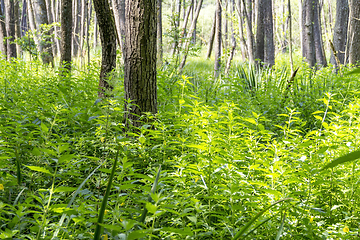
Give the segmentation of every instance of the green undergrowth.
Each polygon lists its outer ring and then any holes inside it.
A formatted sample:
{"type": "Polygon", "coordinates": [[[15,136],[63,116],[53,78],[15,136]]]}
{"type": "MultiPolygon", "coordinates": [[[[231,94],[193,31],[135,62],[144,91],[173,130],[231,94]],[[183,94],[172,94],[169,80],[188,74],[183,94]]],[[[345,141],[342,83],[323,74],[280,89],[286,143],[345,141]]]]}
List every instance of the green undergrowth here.
{"type": "Polygon", "coordinates": [[[193,59],[180,75],[172,64],[164,64],[158,71],[158,92],[159,114],[151,117],[153,126],[146,124],[136,131],[125,132],[123,121],[123,105],[122,71],[117,71],[112,80],[116,86],[113,98],[100,101],[97,97],[99,69],[94,61],[87,70],[74,69],[72,76],[59,78],[56,72],[36,62],[20,62],[9,64],[1,59],[0,134],[0,239],[94,239],[163,239],[357,239],[359,232],[359,169],[356,153],[347,158],[334,159],[359,149],[360,104],[357,75],[337,75],[328,67],[315,72],[302,64],[293,80],[288,65],[276,66],[272,69],[259,69],[244,63],[235,63],[228,76],[223,75],[218,79],[213,79],[211,61],[193,59]]]}

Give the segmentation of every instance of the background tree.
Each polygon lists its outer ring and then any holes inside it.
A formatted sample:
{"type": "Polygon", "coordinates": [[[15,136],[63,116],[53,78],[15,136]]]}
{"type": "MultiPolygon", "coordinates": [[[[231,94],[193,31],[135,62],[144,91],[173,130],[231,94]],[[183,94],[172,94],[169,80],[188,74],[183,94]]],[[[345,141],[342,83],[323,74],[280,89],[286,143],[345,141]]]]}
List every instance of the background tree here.
{"type": "Polygon", "coordinates": [[[16,58],[17,56],[16,46],[15,41],[15,23],[14,4],[14,0],[5,0],[6,18],[5,16],[6,21],[7,39],[7,57],[9,61],[12,58],[16,58]]]}
{"type": "Polygon", "coordinates": [[[320,22],[319,17],[320,13],[319,8],[319,0],[304,0],[302,7],[302,53],[304,57],[308,63],[311,68],[317,63],[323,66],[326,66],[326,62],[323,48],[322,37],[320,22]]]}
{"type": "Polygon", "coordinates": [[[360,0],[351,0],[350,3],[350,17],[349,22],[350,20],[349,39],[350,43],[349,52],[349,63],[352,64],[359,64],[360,58],[360,23],[359,19],[360,13],[360,0]]]}
{"type": "Polygon", "coordinates": [[[6,28],[5,23],[5,18],[0,5],[0,50],[2,54],[6,56],[7,54],[7,43],[6,45],[5,40],[7,36],[6,28]]]}
{"type": "MultiPolygon", "coordinates": [[[[349,15],[349,9],[348,0],[337,0],[336,3],[336,19],[334,28],[333,39],[333,43],[336,53],[337,51],[337,56],[341,64],[345,64],[345,54],[347,38],[347,31],[349,15]]],[[[331,64],[335,65],[336,66],[337,64],[333,52],[331,52],[331,56],[330,60],[331,64]]]]}
{"type": "Polygon", "coordinates": [[[61,44],[60,61],[61,65],[70,71],[71,70],[72,52],[71,48],[72,46],[71,35],[72,37],[72,0],[62,0],[61,3],[61,44]]]}
{"type": "Polygon", "coordinates": [[[39,46],[41,57],[41,58],[44,64],[49,64],[51,63],[53,67],[54,65],[54,60],[52,48],[51,37],[50,39],[51,31],[45,26],[49,24],[47,11],[46,2],[45,0],[34,0],[34,5],[36,10],[36,14],[35,15],[37,24],[42,36],[41,39],[43,39],[39,42],[39,46]]]}
{"type": "Polygon", "coordinates": [[[125,120],[127,125],[132,125],[137,127],[141,125],[140,118],[146,112],[157,113],[157,93],[156,70],[156,57],[157,41],[156,39],[157,33],[156,29],[157,25],[156,6],[157,0],[126,0],[126,10],[125,14],[126,18],[126,40],[124,85],[125,89],[125,120]]]}
{"type": "Polygon", "coordinates": [[[98,94],[99,98],[103,98],[109,96],[107,95],[114,87],[110,84],[111,72],[115,69],[116,65],[116,29],[113,16],[108,1],[98,0],[93,1],[99,27],[102,50],[102,60],[100,74],[99,85],[99,89],[98,94]]]}
{"type": "Polygon", "coordinates": [[[255,54],[255,58],[258,62],[263,63],[268,66],[273,66],[275,62],[275,48],[273,34],[274,36],[273,23],[272,4],[272,0],[259,0],[258,4],[257,23],[256,39],[255,54]]]}
{"type": "Polygon", "coordinates": [[[222,0],[217,0],[216,3],[216,18],[215,25],[216,23],[215,34],[215,50],[214,48],[215,54],[214,73],[214,78],[218,78],[219,74],[220,74],[221,60],[221,48],[222,38],[221,40],[222,34],[222,8],[221,3],[222,5],[222,0]]]}

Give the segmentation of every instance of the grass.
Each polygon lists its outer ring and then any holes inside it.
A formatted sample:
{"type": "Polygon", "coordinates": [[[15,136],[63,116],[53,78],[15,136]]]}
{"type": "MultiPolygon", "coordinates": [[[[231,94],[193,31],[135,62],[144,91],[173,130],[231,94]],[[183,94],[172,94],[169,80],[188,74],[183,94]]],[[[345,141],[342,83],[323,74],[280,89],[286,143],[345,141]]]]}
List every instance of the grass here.
{"type": "Polygon", "coordinates": [[[116,85],[115,98],[97,102],[98,64],[92,63],[86,71],[75,69],[73,75],[63,79],[58,78],[56,72],[36,62],[9,63],[1,59],[0,136],[0,182],[4,189],[0,191],[0,239],[94,239],[95,228],[102,230],[95,233],[102,239],[340,239],[356,239],[359,233],[359,191],[358,187],[359,175],[357,159],[359,146],[360,105],[357,75],[353,74],[341,77],[334,74],[330,67],[314,72],[299,61],[295,64],[300,68],[293,82],[289,82],[291,74],[286,62],[280,55],[273,70],[261,70],[235,61],[228,77],[222,76],[218,80],[213,79],[212,61],[192,57],[181,76],[170,62],[158,70],[158,89],[159,112],[152,127],[144,125],[135,133],[124,133],[122,72],[118,71],[114,78],[116,85]]]}

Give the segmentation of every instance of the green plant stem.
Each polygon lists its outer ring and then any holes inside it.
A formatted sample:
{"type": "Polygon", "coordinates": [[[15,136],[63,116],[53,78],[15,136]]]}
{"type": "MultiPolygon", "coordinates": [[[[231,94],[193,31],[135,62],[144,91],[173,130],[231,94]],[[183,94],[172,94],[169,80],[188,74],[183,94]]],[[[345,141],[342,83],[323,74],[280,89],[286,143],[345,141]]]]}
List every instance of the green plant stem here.
{"type": "Polygon", "coordinates": [[[120,149],[120,145],[119,145],[117,150],[116,155],[113,166],[112,171],[109,178],[107,187],[104,198],[103,197],[101,208],[99,214],[97,223],[94,236],[94,240],[99,240],[103,230],[103,227],[99,224],[102,224],[107,203],[108,198],[110,194],[111,188],[112,183],[116,168],[119,154],[120,149]]]}

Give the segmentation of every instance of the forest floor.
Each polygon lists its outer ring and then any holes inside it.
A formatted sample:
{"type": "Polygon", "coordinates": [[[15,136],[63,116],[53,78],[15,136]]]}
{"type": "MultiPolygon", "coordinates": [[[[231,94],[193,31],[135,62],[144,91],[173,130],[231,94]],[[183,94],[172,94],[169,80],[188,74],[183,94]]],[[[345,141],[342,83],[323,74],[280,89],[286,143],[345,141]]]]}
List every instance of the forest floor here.
{"type": "Polygon", "coordinates": [[[101,239],[359,239],[359,166],[358,162],[360,141],[360,85],[357,72],[344,68],[336,75],[331,67],[314,71],[298,61],[295,66],[301,67],[293,81],[287,59],[279,56],[273,69],[257,69],[250,65],[235,61],[229,75],[213,79],[213,61],[192,57],[181,76],[171,61],[158,69],[158,115],[146,117],[152,121],[136,131],[124,132],[122,70],[115,72],[114,80],[115,88],[114,97],[98,101],[97,94],[99,68],[96,60],[86,70],[74,69],[71,77],[58,77],[57,72],[35,61],[10,63],[0,59],[0,170],[0,239],[92,239],[101,215],[101,239]],[[105,191],[111,182],[110,191],[105,191]]]}

